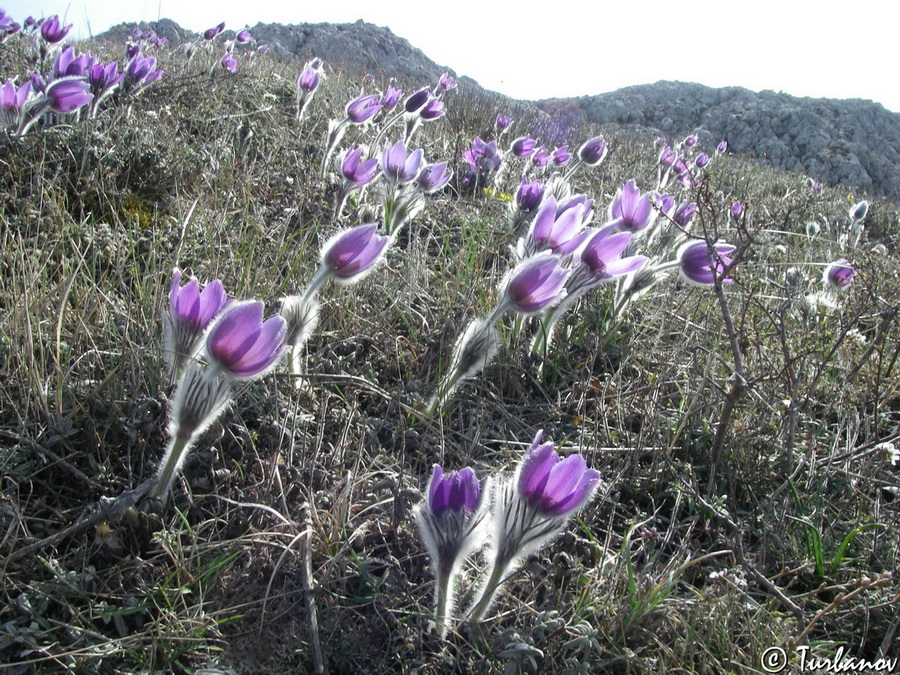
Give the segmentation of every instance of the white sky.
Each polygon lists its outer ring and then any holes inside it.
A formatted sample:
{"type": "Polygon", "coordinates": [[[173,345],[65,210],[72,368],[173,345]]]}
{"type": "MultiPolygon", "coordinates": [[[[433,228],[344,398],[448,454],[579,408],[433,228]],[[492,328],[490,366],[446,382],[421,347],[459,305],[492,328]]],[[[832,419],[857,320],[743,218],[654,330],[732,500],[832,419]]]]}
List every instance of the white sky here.
{"type": "Polygon", "coordinates": [[[900,113],[900,94],[896,34],[900,18],[900,4],[894,0],[811,0],[753,0],[741,4],[719,0],[549,1],[502,3],[491,0],[321,0],[309,2],[277,0],[0,0],[0,5],[19,23],[27,16],[66,15],[83,37],[120,23],[169,17],[184,27],[198,32],[223,21],[230,30],[258,23],[351,22],[360,19],[389,28],[438,63],[476,80],[484,87],[518,98],[531,99],[599,94],[632,85],[671,79],[717,87],[735,85],[754,90],[770,89],[797,96],[870,99],[900,113]]]}

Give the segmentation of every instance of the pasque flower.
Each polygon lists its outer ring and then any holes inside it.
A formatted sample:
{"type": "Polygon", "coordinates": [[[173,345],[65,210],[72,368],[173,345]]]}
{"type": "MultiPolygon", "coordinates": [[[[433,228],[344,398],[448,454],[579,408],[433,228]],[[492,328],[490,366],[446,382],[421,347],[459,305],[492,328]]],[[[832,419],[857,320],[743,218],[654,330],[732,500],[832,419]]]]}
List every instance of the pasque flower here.
{"type": "Polygon", "coordinates": [[[323,76],[322,68],[323,64],[322,60],[318,58],[314,58],[306,63],[298,79],[298,87],[308,93],[314,92],[318,87],[323,76]]]}
{"type": "Polygon", "coordinates": [[[199,281],[193,277],[185,286],[181,287],[181,271],[176,267],[173,276],[173,280],[169,296],[169,310],[165,316],[166,328],[164,343],[166,353],[174,370],[180,369],[197,350],[205,330],[226,304],[228,298],[221,281],[215,280],[207,284],[200,292],[199,281]]]}
{"type": "Polygon", "coordinates": [[[24,106],[31,96],[32,90],[32,83],[26,80],[18,89],[12,80],[7,80],[0,88],[0,126],[14,129],[18,127],[22,120],[24,106]]]}
{"type": "Polygon", "coordinates": [[[531,228],[523,246],[523,257],[539,252],[547,250],[564,255],[570,254],[576,245],[569,246],[584,225],[585,221],[586,208],[585,204],[574,204],[572,208],[558,209],[557,199],[550,195],[544,201],[533,220],[531,228]]]}
{"type": "Polygon", "coordinates": [[[56,112],[65,113],[71,113],[86,105],[93,99],[93,94],[89,92],[90,87],[87,81],[80,77],[68,77],[55,80],[48,85],[44,93],[50,108],[56,112]]]}
{"type": "Polygon", "coordinates": [[[498,308],[513,308],[517,313],[528,314],[536,313],[561,301],[566,296],[565,283],[570,271],[559,267],[559,257],[551,254],[539,254],[520,263],[509,273],[501,286],[501,300],[498,308]]]}
{"type": "Polygon", "coordinates": [[[717,242],[710,245],[705,240],[694,240],[686,243],[679,248],[677,258],[681,275],[688,281],[702,285],[714,285],[717,275],[721,284],[733,284],[733,279],[722,276],[724,269],[732,264],[733,260],[730,255],[737,248],[733,245],[717,242]]]}
{"type": "Polygon", "coordinates": [[[849,261],[845,258],[841,258],[832,263],[827,267],[823,276],[823,280],[827,287],[837,290],[843,289],[854,281],[856,273],[855,269],[849,261]]]}
{"type": "Polygon", "coordinates": [[[358,281],[363,275],[371,270],[381,258],[389,242],[389,238],[378,234],[376,224],[364,224],[340,232],[330,238],[322,248],[322,269],[326,275],[331,276],[342,282],[358,281]]]}
{"type": "Polygon", "coordinates": [[[484,511],[479,508],[482,501],[482,490],[476,475],[472,469],[466,467],[458,472],[445,473],[440,465],[435,464],[427,492],[427,498],[415,508],[414,518],[433,564],[436,578],[435,591],[435,627],[442,638],[446,635],[452,615],[454,590],[461,565],[465,557],[481,546],[483,539],[480,526],[484,519],[484,511]]]}
{"type": "Polygon", "coordinates": [[[434,164],[426,165],[420,172],[416,179],[416,184],[424,193],[433,193],[443,188],[448,184],[452,174],[448,167],[447,161],[434,164]]]}
{"type": "Polygon", "coordinates": [[[64,39],[72,29],[72,24],[62,27],[57,15],[52,15],[41,24],[40,32],[45,41],[50,44],[54,44],[58,43],[64,39]]]}
{"type": "Polygon", "coordinates": [[[651,193],[646,193],[642,195],[634,179],[629,179],[618,192],[610,206],[609,214],[611,219],[620,219],[618,226],[620,230],[636,233],[646,229],[655,219],[657,214],[653,207],[651,193]]]}
{"type": "Polygon", "coordinates": [[[512,478],[498,481],[491,506],[491,516],[496,530],[488,537],[490,573],[470,614],[471,621],[480,621],[490,606],[501,584],[525,557],[553,539],[564,527],[569,517],[588,503],[593,496],[599,483],[599,472],[588,468],[583,457],[576,453],[562,460],[555,451],[553,443],[542,443],[543,431],[539,431],[512,478]]]}
{"type": "Polygon", "coordinates": [[[222,372],[232,379],[254,379],[260,377],[274,367],[285,349],[283,342],[286,334],[286,323],[284,318],[277,315],[263,321],[264,304],[258,300],[232,303],[210,327],[205,342],[205,354],[215,373],[222,372]]]}
{"type": "Polygon", "coordinates": [[[346,110],[346,115],[349,121],[354,124],[361,124],[368,121],[380,111],[382,106],[381,99],[378,95],[365,95],[355,99],[348,104],[346,110]]]}
{"type": "Polygon", "coordinates": [[[536,144],[535,140],[527,136],[523,136],[514,140],[511,147],[512,154],[517,157],[529,157],[535,152],[536,144]]]}
{"type": "Polygon", "coordinates": [[[608,147],[602,135],[591,138],[582,145],[579,150],[579,157],[584,164],[588,166],[595,166],[600,164],[605,158],[608,152],[608,147]]]}
{"type": "Polygon", "coordinates": [[[234,74],[237,70],[237,61],[232,51],[229,51],[224,54],[220,61],[221,66],[226,70],[234,74]]]}
{"type": "Polygon", "coordinates": [[[382,153],[381,167],[386,178],[400,184],[406,184],[415,180],[422,166],[424,153],[421,148],[408,153],[404,141],[398,141],[394,144],[386,146],[382,153]]]}
{"type": "Polygon", "coordinates": [[[363,150],[360,146],[347,151],[344,156],[341,162],[341,172],[345,179],[348,188],[361,187],[372,182],[379,172],[378,160],[375,158],[363,159],[363,150]]]}

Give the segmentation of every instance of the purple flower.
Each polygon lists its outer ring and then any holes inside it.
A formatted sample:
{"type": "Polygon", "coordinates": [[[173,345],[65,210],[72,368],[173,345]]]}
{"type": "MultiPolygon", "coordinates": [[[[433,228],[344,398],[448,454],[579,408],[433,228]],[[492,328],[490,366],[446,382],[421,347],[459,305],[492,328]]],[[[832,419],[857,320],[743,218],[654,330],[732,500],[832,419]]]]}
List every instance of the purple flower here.
{"type": "Polygon", "coordinates": [[[32,91],[32,83],[27,81],[17,88],[11,80],[7,80],[0,88],[0,126],[12,127],[18,125],[23,108],[30,96],[32,91]]]}
{"type": "Polygon", "coordinates": [[[852,221],[860,221],[864,220],[867,214],[869,206],[868,202],[864,201],[860,201],[849,209],[849,216],[852,221]]]}
{"type": "Polygon", "coordinates": [[[380,97],[376,95],[366,95],[356,98],[348,104],[346,110],[346,115],[350,122],[356,124],[360,124],[368,121],[380,111],[382,106],[380,97]]]}
{"type": "Polygon", "coordinates": [[[426,88],[421,88],[407,98],[404,104],[404,109],[409,113],[416,113],[428,102],[431,97],[430,91],[426,88]]]}
{"type": "Polygon", "coordinates": [[[554,517],[566,517],[577,511],[591,499],[599,482],[599,472],[588,468],[584,459],[580,454],[573,454],[562,460],[554,449],[554,444],[550,442],[541,445],[542,431],[539,431],[525,457],[519,466],[516,480],[519,493],[527,503],[543,514],[554,517]]]}
{"type": "Polygon", "coordinates": [[[536,145],[536,140],[526,136],[524,137],[520,137],[514,140],[511,149],[512,154],[517,157],[529,157],[534,153],[536,145]]]}
{"type": "Polygon", "coordinates": [[[408,154],[403,141],[397,141],[393,146],[387,145],[382,152],[382,170],[386,177],[400,184],[406,184],[412,182],[417,176],[423,163],[423,149],[418,149],[408,154]]]}
{"type": "Polygon", "coordinates": [[[713,285],[717,276],[722,284],[733,284],[733,279],[722,276],[724,269],[732,264],[733,260],[729,255],[737,248],[732,245],[717,242],[711,246],[706,241],[700,240],[686,242],[679,250],[677,256],[681,275],[687,280],[693,283],[703,285],[713,285]]]}
{"type": "Polygon", "coordinates": [[[203,34],[203,38],[208,41],[212,40],[216,37],[223,31],[225,26],[225,22],[222,22],[215,27],[205,30],[203,34]]]}
{"type": "Polygon", "coordinates": [[[595,166],[600,164],[605,158],[608,152],[608,147],[602,135],[590,139],[583,144],[579,150],[579,156],[582,162],[589,166],[595,166]]]}
{"type": "Polygon", "coordinates": [[[435,464],[433,468],[433,474],[428,489],[428,506],[435,517],[439,518],[447,511],[461,512],[471,515],[476,511],[480,503],[481,491],[477,477],[472,469],[466,468],[446,474],[439,465],[435,464]]]}
{"type": "Polygon", "coordinates": [[[330,238],[322,248],[322,266],[338,280],[346,282],[358,280],[380,260],[389,242],[389,238],[378,234],[376,224],[363,224],[338,233],[330,238]]]}
{"type": "Polygon", "coordinates": [[[246,44],[250,42],[252,38],[251,32],[247,29],[243,29],[236,34],[235,41],[239,44],[246,44]]]}
{"type": "Polygon", "coordinates": [[[234,57],[233,52],[229,51],[224,54],[220,61],[221,66],[226,70],[234,74],[237,70],[237,61],[234,57]]]}
{"type": "Polygon", "coordinates": [[[683,142],[686,147],[692,147],[697,144],[698,138],[697,134],[692,134],[685,138],[683,142]]]}
{"type": "Polygon", "coordinates": [[[500,130],[504,130],[508,128],[512,123],[512,119],[507,116],[502,114],[498,114],[496,120],[496,125],[500,130]]]}
{"type": "Polygon", "coordinates": [[[428,121],[439,118],[445,114],[444,104],[439,98],[433,97],[428,100],[419,110],[419,116],[424,120],[428,121]]]}
{"type": "Polygon", "coordinates": [[[57,55],[54,64],[52,76],[54,79],[68,76],[83,77],[97,61],[97,59],[86,54],[76,57],[74,48],[70,45],[66,45],[57,55]]]}
{"type": "Polygon", "coordinates": [[[125,46],[126,59],[130,60],[141,53],[141,44],[130,44],[125,46]]]}
{"type": "Polygon", "coordinates": [[[69,77],[55,80],[47,86],[45,93],[50,107],[54,111],[62,113],[71,113],[87,104],[93,99],[93,95],[89,91],[89,84],[82,78],[69,77]]]}
{"type": "Polygon", "coordinates": [[[530,213],[536,211],[543,201],[545,190],[543,183],[539,180],[528,182],[523,174],[520,180],[520,186],[516,195],[516,203],[518,210],[526,213],[530,213]]]}
{"type": "Polygon", "coordinates": [[[585,208],[583,204],[564,210],[558,214],[557,209],[557,201],[554,196],[549,196],[543,203],[535,217],[529,234],[533,245],[533,252],[538,252],[549,249],[556,253],[566,254],[571,251],[559,250],[568,242],[582,229],[584,222],[585,208]]]}
{"type": "Polygon", "coordinates": [[[555,149],[552,154],[552,160],[556,166],[563,166],[571,160],[571,155],[569,154],[567,145],[564,145],[555,149]]]}
{"type": "Polygon", "coordinates": [[[823,281],[828,287],[839,290],[844,288],[854,281],[856,270],[847,259],[841,258],[829,265],[826,269],[823,277],[823,281]]]}
{"type": "Polygon", "coordinates": [[[63,40],[68,34],[72,28],[72,23],[65,27],[61,27],[58,15],[52,15],[41,24],[41,34],[45,41],[50,44],[56,44],[63,40]]]}
{"type": "Polygon", "coordinates": [[[702,153],[698,155],[695,161],[695,165],[699,168],[703,168],[709,164],[710,158],[706,153],[702,153]]]}
{"type": "Polygon", "coordinates": [[[616,220],[621,219],[618,225],[619,229],[633,233],[636,233],[646,228],[654,221],[657,214],[653,208],[651,192],[642,195],[634,179],[629,179],[618,192],[610,206],[609,213],[611,219],[616,220]]]}
{"type": "Polygon", "coordinates": [[[556,255],[542,254],[525,260],[514,268],[502,285],[502,297],[501,306],[510,306],[517,312],[524,314],[536,313],[561,301],[566,296],[565,283],[570,271],[559,267],[559,259],[556,255]]]}
{"type": "Polygon", "coordinates": [[[362,159],[362,148],[358,147],[347,151],[341,163],[341,172],[351,187],[361,187],[371,182],[379,172],[378,161],[375,157],[365,160],[362,159]]]}
{"type": "Polygon", "coordinates": [[[172,287],[169,296],[169,310],[166,316],[165,352],[170,356],[173,369],[181,368],[187,359],[196,351],[203,333],[229,300],[220,280],[215,280],[207,284],[200,292],[198,279],[193,278],[181,288],[181,272],[177,267],[174,271],[172,287]]]}
{"type": "Polygon", "coordinates": [[[149,57],[145,58],[138,55],[131,59],[125,69],[125,77],[123,81],[123,85],[128,92],[138,91],[161,77],[164,72],[160,69],[156,69],[156,61],[155,57],[149,57]]]}
{"type": "Polygon", "coordinates": [[[390,109],[396,106],[403,93],[401,89],[396,88],[390,85],[382,97],[382,107],[390,109]]]}
{"type": "Polygon", "coordinates": [[[735,216],[739,216],[743,213],[744,209],[744,205],[739,201],[735,201],[730,208],[730,213],[735,216]]]}
{"type": "Polygon", "coordinates": [[[425,166],[416,179],[417,186],[425,193],[432,193],[438,191],[448,184],[451,177],[451,172],[448,168],[447,161],[425,166]]]}
{"type": "Polygon", "coordinates": [[[633,235],[628,232],[613,232],[614,227],[605,227],[594,234],[580,251],[578,257],[581,263],[590,273],[591,286],[595,282],[604,281],[640,270],[648,261],[648,257],[640,255],[622,258],[622,255],[630,243],[633,235]]]}
{"type": "Polygon", "coordinates": [[[286,332],[285,318],[277,315],[263,321],[264,304],[260,301],[234,302],[210,327],[205,344],[206,355],[214,369],[224,371],[230,378],[245,379],[260,377],[275,366],[285,347],[283,343],[286,332]]]}
{"type": "Polygon", "coordinates": [[[448,72],[445,72],[440,76],[438,86],[443,91],[448,91],[453,89],[457,87],[457,84],[455,80],[448,72]]]}
{"type": "Polygon", "coordinates": [[[823,189],[823,185],[819,182],[813,181],[811,186],[811,190],[814,192],[819,192],[823,189]]]}
{"type": "Polygon", "coordinates": [[[260,53],[265,54],[269,52],[270,48],[268,44],[260,44],[257,50],[260,53]]]}
{"type": "Polygon", "coordinates": [[[665,146],[661,151],[657,162],[664,168],[671,168],[678,158],[677,153],[674,152],[671,147],[665,146]]]}
{"type": "Polygon", "coordinates": [[[682,227],[686,227],[689,223],[693,215],[697,209],[697,204],[692,202],[682,202],[675,210],[672,219],[675,223],[682,227]]]}
{"type": "Polygon", "coordinates": [[[532,158],[532,162],[536,167],[541,168],[546,166],[550,160],[550,154],[544,147],[540,147],[533,153],[532,158]]]}
{"type": "Polygon", "coordinates": [[[322,73],[323,62],[320,58],[315,58],[305,64],[302,72],[298,80],[298,86],[303,90],[310,93],[314,92],[320,84],[322,73]]]}
{"type": "Polygon", "coordinates": [[[728,147],[728,144],[726,140],[721,140],[717,146],[716,151],[721,154],[726,152],[728,147]]]}

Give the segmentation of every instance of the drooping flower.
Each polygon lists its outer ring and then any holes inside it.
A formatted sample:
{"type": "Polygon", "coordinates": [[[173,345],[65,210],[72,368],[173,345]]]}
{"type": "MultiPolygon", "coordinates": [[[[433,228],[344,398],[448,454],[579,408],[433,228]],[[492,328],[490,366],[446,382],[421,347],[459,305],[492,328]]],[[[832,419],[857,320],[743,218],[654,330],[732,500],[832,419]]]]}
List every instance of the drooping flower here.
{"type": "Polygon", "coordinates": [[[721,284],[733,284],[733,279],[722,276],[723,270],[732,264],[733,260],[730,255],[737,247],[724,243],[717,242],[711,245],[703,240],[694,240],[686,243],[681,246],[678,252],[677,258],[681,275],[688,281],[702,285],[714,285],[717,274],[721,284]]]}
{"type": "Polygon", "coordinates": [[[206,357],[216,372],[221,371],[233,379],[253,379],[261,377],[275,366],[286,347],[283,343],[286,333],[286,323],[283,317],[277,315],[263,321],[264,304],[260,301],[246,301],[232,303],[210,327],[206,337],[205,346],[206,357]]]}
{"type": "Polygon", "coordinates": [[[379,262],[389,242],[389,238],[378,234],[376,224],[363,224],[335,234],[324,245],[322,251],[322,265],[329,275],[342,282],[358,281],[379,262]]]}
{"type": "Polygon", "coordinates": [[[618,192],[610,206],[609,213],[611,220],[620,220],[618,226],[619,230],[636,233],[646,229],[655,219],[658,213],[653,209],[652,193],[646,193],[642,195],[634,179],[629,179],[618,192]]]}
{"type": "Polygon", "coordinates": [[[853,282],[855,278],[856,271],[852,264],[845,258],[841,258],[832,263],[827,267],[823,276],[823,281],[827,287],[837,290],[841,290],[853,282]]]}
{"type": "Polygon", "coordinates": [[[559,257],[551,254],[541,254],[527,259],[513,268],[501,285],[501,298],[500,307],[512,307],[517,313],[528,314],[536,313],[561,301],[566,296],[565,283],[570,271],[559,266],[559,257]]]}
{"type": "Polygon", "coordinates": [[[212,40],[220,34],[224,30],[225,26],[225,22],[221,22],[216,26],[205,30],[203,34],[203,38],[208,41],[212,40]]]}

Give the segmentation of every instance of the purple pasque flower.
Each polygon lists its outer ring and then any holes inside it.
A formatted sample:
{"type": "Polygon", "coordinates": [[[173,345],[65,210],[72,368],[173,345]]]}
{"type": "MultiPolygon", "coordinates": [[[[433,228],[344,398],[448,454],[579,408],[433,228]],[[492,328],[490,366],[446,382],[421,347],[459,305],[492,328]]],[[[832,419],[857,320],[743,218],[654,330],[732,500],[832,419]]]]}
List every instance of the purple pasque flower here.
{"type": "Polygon", "coordinates": [[[592,497],[599,483],[599,472],[588,468],[584,459],[580,454],[573,454],[562,460],[556,452],[552,442],[541,444],[543,432],[539,431],[518,468],[515,480],[518,491],[523,500],[542,515],[559,518],[566,518],[582,508],[592,497]]]}
{"type": "Polygon", "coordinates": [[[633,236],[630,232],[616,232],[614,223],[594,233],[578,253],[579,268],[574,272],[569,284],[570,293],[586,287],[640,270],[648,261],[647,256],[637,255],[622,258],[622,255],[628,247],[633,236]]]}
{"type": "Polygon", "coordinates": [[[678,157],[677,153],[669,146],[667,144],[660,152],[658,159],[658,164],[665,168],[669,168],[673,166],[678,157]]]}
{"type": "Polygon", "coordinates": [[[264,304],[260,301],[233,302],[210,326],[205,341],[205,354],[215,372],[223,372],[229,377],[235,379],[252,379],[260,377],[273,368],[286,348],[284,341],[287,326],[284,318],[276,314],[263,322],[264,304]]]}
{"type": "Polygon", "coordinates": [[[390,241],[388,237],[377,234],[377,224],[362,224],[335,234],[326,242],[322,249],[322,265],[327,274],[339,281],[348,283],[358,281],[379,262],[390,241]]]}
{"type": "Polygon", "coordinates": [[[347,151],[344,156],[341,162],[341,172],[347,182],[347,187],[361,187],[372,182],[379,172],[378,158],[362,159],[363,150],[360,146],[347,151]]]}
{"type": "Polygon", "coordinates": [[[716,152],[721,154],[726,152],[728,147],[728,144],[726,140],[721,140],[718,144],[716,148],[716,152]]]}
{"type": "Polygon", "coordinates": [[[841,290],[853,282],[856,275],[856,271],[852,264],[845,258],[841,258],[832,263],[827,267],[823,276],[823,281],[827,287],[837,290],[841,290]]]}
{"type": "Polygon", "coordinates": [[[381,164],[384,175],[393,182],[400,184],[406,184],[415,180],[423,164],[424,153],[422,149],[418,149],[408,154],[405,144],[401,140],[392,145],[386,145],[382,153],[381,164]]]}
{"type": "Polygon", "coordinates": [[[130,60],[125,69],[125,76],[122,82],[123,89],[128,93],[135,93],[147,86],[161,77],[164,72],[160,69],[156,69],[156,57],[144,57],[137,55],[130,60]]]}
{"type": "Polygon", "coordinates": [[[124,73],[118,73],[118,63],[114,61],[104,66],[105,65],[99,63],[91,67],[88,73],[88,81],[91,91],[95,97],[92,105],[96,108],[97,104],[113,92],[115,88],[124,77],[124,73]]]}
{"type": "Polygon", "coordinates": [[[586,166],[597,166],[604,160],[608,153],[608,146],[603,136],[601,135],[592,138],[585,142],[579,149],[578,153],[581,160],[586,166]]]}
{"type": "Polygon", "coordinates": [[[48,85],[44,93],[49,106],[53,111],[61,113],[71,113],[86,105],[93,99],[93,94],[89,92],[90,87],[87,81],[80,77],[68,77],[55,80],[48,85]]]}
{"type": "Polygon", "coordinates": [[[473,169],[488,173],[492,172],[499,168],[502,162],[502,157],[495,140],[487,142],[479,137],[475,137],[472,142],[472,148],[463,152],[463,158],[473,169]]]}
{"type": "Polygon", "coordinates": [[[526,213],[536,212],[543,201],[546,189],[543,183],[538,179],[529,182],[524,174],[520,180],[520,185],[515,198],[516,207],[520,211],[526,213]]]}
{"type": "Polygon", "coordinates": [[[260,53],[265,54],[269,52],[270,48],[268,44],[261,44],[256,50],[260,53]]]}
{"type": "Polygon", "coordinates": [[[382,106],[387,109],[394,108],[398,103],[404,91],[393,86],[389,86],[382,97],[382,106]]]}
{"type": "Polygon", "coordinates": [[[852,206],[849,211],[849,216],[852,221],[863,221],[868,213],[869,205],[867,201],[863,200],[852,206]]]}
{"type": "Polygon", "coordinates": [[[534,154],[536,146],[536,141],[528,136],[524,136],[516,139],[513,142],[510,150],[514,156],[522,158],[525,157],[529,157],[534,154]]]}
{"type": "Polygon", "coordinates": [[[32,91],[32,82],[26,81],[17,88],[13,82],[8,79],[0,88],[0,126],[11,128],[18,127],[21,121],[25,104],[30,98],[32,91]]]}
{"type": "Polygon", "coordinates": [[[249,30],[245,28],[241,30],[236,34],[235,39],[236,44],[247,44],[252,40],[252,36],[249,30]]]}
{"type": "Polygon", "coordinates": [[[404,108],[407,113],[416,113],[428,102],[431,97],[431,94],[428,88],[421,88],[409,96],[404,103],[404,108]]]}
{"type": "Polygon", "coordinates": [[[572,159],[571,155],[568,151],[568,145],[564,145],[555,149],[552,154],[552,161],[557,166],[564,166],[572,159]]]}
{"type": "Polygon", "coordinates": [[[698,134],[692,134],[684,139],[683,144],[687,147],[693,147],[698,141],[698,134]]]}
{"type": "Polygon", "coordinates": [[[66,45],[57,55],[54,64],[51,77],[54,79],[69,76],[74,76],[79,77],[84,76],[95,63],[97,63],[97,59],[87,54],[83,54],[77,57],[74,48],[70,45],[66,45]]]}
{"type": "Polygon", "coordinates": [[[532,162],[536,167],[541,168],[545,167],[549,163],[550,159],[550,153],[543,147],[539,147],[532,155],[532,162]]]}
{"type": "Polygon", "coordinates": [[[59,20],[58,15],[52,15],[42,23],[40,29],[43,39],[50,44],[56,44],[62,41],[72,29],[72,24],[62,27],[59,20]]]}
{"type": "Polygon", "coordinates": [[[431,97],[419,110],[419,115],[422,120],[430,121],[438,118],[444,115],[446,111],[445,112],[443,101],[436,97],[431,97]]]}
{"type": "Polygon", "coordinates": [[[730,213],[734,216],[739,216],[743,213],[744,209],[744,205],[739,201],[735,201],[730,208],[730,213]]]}
{"type": "Polygon", "coordinates": [[[322,68],[323,64],[322,60],[318,58],[314,58],[306,63],[298,79],[298,87],[306,92],[311,93],[317,89],[323,76],[322,68]]]}
{"type": "Polygon", "coordinates": [[[528,235],[529,243],[525,245],[528,254],[540,252],[548,249],[555,253],[565,255],[571,252],[564,246],[573,239],[584,226],[586,209],[584,204],[577,204],[573,207],[559,211],[557,201],[554,196],[547,196],[534,218],[528,235]]]}
{"type": "Polygon", "coordinates": [[[498,129],[502,131],[505,130],[512,124],[513,120],[509,117],[499,112],[496,119],[496,125],[498,129]]]}
{"type": "Polygon", "coordinates": [[[420,190],[426,193],[433,193],[443,188],[448,184],[452,174],[448,167],[447,161],[424,166],[416,179],[416,184],[420,190]]]}
{"type": "Polygon", "coordinates": [[[237,69],[237,61],[232,51],[227,51],[223,56],[220,61],[221,66],[226,70],[232,73],[236,73],[237,69]]]}
{"type": "Polygon", "coordinates": [[[725,243],[717,242],[710,244],[703,240],[693,240],[682,245],[678,251],[677,258],[680,274],[687,280],[698,285],[713,285],[718,277],[721,284],[733,284],[733,279],[723,276],[724,270],[732,265],[733,259],[730,254],[734,252],[735,246],[725,243]]]}
{"type": "Polygon", "coordinates": [[[208,41],[212,40],[218,36],[225,28],[225,22],[221,22],[216,26],[205,30],[203,34],[203,38],[208,41]]]}
{"type": "Polygon", "coordinates": [[[559,256],[547,253],[542,253],[525,260],[514,267],[501,285],[501,301],[499,306],[505,308],[510,307],[520,314],[533,314],[559,303],[566,295],[565,284],[571,270],[561,268],[559,256]]]}
{"type": "Polygon", "coordinates": [[[456,81],[448,72],[444,72],[439,79],[438,86],[441,91],[448,91],[453,89],[457,87],[456,81]]]}
{"type": "Polygon", "coordinates": [[[472,469],[466,468],[445,474],[441,466],[434,464],[433,473],[428,489],[428,507],[433,515],[438,518],[448,511],[464,512],[469,515],[473,514],[478,508],[481,497],[481,490],[478,479],[472,469]]]}
{"type": "Polygon", "coordinates": [[[646,193],[642,195],[634,179],[629,179],[618,192],[610,206],[609,213],[610,219],[615,220],[621,219],[617,227],[621,230],[636,233],[645,229],[655,220],[657,213],[653,208],[652,193],[646,193]]]}
{"type": "Polygon", "coordinates": [[[702,153],[697,156],[694,163],[697,168],[703,168],[707,166],[710,161],[710,157],[706,153],[702,153]]]}
{"type": "Polygon", "coordinates": [[[696,203],[692,202],[682,202],[675,210],[672,216],[672,220],[678,225],[682,227],[686,227],[690,223],[691,219],[698,207],[696,203]]]}
{"type": "Polygon", "coordinates": [[[346,108],[346,116],[349,121],[354,124],[361,124],[370,120],[381,110],[382,106],[381,100],[378,95],[365,95],[357,98],[350,102],[346,108]]]}
{"type": "Polygon", "coordinates": [[[169,296],[169,310],[166,315],[165,350],[173,370],[180,369],[198,348],[204,331],[229,301],[221,281],[215,280],[207,284],[200,292],[198,279],[193,278],[182,288],[181,283],[181,271],[176,267],[173,276],[173,281],[169,296]]]}

